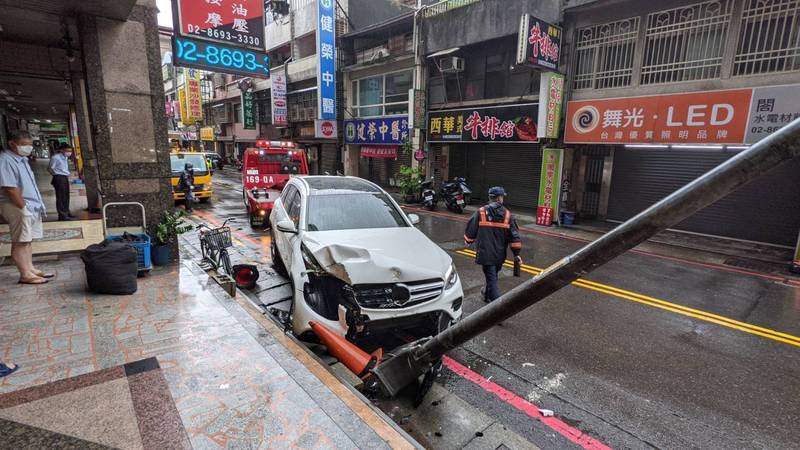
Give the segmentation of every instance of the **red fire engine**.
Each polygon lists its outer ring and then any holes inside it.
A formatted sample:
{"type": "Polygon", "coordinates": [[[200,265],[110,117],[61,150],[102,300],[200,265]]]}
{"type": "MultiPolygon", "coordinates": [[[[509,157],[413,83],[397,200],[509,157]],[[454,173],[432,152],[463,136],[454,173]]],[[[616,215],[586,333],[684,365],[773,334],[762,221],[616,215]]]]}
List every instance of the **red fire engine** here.
{"type": "Polygon", "coordinates": [[[297,147],[295,143],[287,141],[274,141],[258,140],[255,148],[249,148],[245,150],[242,160],[243,198],[250,220],[251,227],[266,227],[269,223],[268,219],[275,200],[279,197],[284,187],[291,176],[308,174],[308,166],[305,152],[297,147]]]}

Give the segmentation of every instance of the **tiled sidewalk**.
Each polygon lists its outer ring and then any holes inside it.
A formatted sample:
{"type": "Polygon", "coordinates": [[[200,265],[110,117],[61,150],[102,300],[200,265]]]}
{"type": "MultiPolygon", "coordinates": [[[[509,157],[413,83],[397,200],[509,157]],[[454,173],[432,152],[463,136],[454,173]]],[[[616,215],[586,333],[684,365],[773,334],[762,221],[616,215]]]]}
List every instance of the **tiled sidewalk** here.
{"type": "Polygon", "coordinates": [[[0,380],[0,431],[19,440],[16,447],[67,444],[71,438],[88,444],[124,448],[194,447],[199,448],[364,448],[413,447],[409,442],[370,407],[352,400],[357,397],[287,344],[287,339],[253,317],[239,301],[229,298],[190,261],[155,270],[139,281],[139,291],[130,297],[85,294],[82,262],[74,254],[39,263],[42,268],[58,273],[55,281],[40,287],[17,285],[14,267],[0,266],[0,358],[21,364],[19,372],[0,380]],[[142,372],[150,379],[148,383],[139,382],[142,372]],[[156,419],[146,411],[162,411],[156,419]]]}

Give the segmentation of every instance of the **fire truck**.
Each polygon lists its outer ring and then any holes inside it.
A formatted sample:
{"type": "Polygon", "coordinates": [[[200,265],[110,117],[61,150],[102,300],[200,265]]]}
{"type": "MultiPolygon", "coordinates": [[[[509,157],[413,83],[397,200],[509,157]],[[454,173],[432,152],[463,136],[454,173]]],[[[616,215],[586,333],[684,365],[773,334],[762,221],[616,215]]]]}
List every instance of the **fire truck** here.
{"type": "Polygon", "coordinates": [[[270,223],[268,219],[275,200],[279,197],[285,185],[292,176],[308,174],[308,165],[305,152],[297,147],[295,143],[288,141],[276,141],[258,140],[255,148],[245,149],[242,159],[243,200],[247,210],[251,227],[265,228],[270,223]]]}

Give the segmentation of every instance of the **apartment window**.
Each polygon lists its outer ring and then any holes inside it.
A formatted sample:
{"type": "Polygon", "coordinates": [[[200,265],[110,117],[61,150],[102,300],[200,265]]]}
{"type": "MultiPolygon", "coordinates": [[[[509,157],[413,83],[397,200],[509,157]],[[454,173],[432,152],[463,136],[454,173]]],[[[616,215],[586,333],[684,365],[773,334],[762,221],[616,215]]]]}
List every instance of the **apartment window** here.
{"type": "Polygon", "coordinates": [[[408,92],[412,87],[412,71],[402,71],[353,81],[353,106],[354,114],[358,117],[370,117],[408,113],[408,92]]]}
{"type": "Polygon", "coordinates": [[[656,84],[718,78],[720,74],[725,44],[730,22],[733,0],[701,2],[693,5],[648,14],[645,50],[641,79],[641,84],[656,84]]]}
{"type": "Polygon", "coordinates": [[[639,17],[635,17],[579,29],[577,33],[573,82],[574,89],[600,89],[630,86],[632,81],[634,55],[636,43],[639,31],[640,22],[639,17]]]}
{"type": "Polygon", "coordinates": [[[243,122],[242,113],[242,107],[241,103],[237,103],[233,105],[234,119],[235,123],[241,123],[243,122]]]}
{"type": "Polygon", "coordinates": [[[742,16],[741,28],[734,62],[733,75],[740,76],[774,72],[782,72],[800,70],[800,0],[746,0],[742,16]]]}

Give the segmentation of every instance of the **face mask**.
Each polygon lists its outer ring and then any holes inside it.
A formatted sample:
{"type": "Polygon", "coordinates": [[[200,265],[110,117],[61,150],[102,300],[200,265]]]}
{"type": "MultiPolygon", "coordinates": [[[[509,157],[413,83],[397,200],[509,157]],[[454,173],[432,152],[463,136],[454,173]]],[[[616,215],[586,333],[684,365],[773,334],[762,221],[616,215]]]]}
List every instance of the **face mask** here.
{"type": "Polygon", "coordinates": [[[73,153],[71,152],[64,152],[64,156],[68,158],[70,158],[71,157],[73,153]]]}
{"type": "Polygon", "coordinates": [[[29,156],[33,151],[33,146],[31,145],[17,145],[16,147],[16,151],[19,155],[24,156],[29,156]]]}

